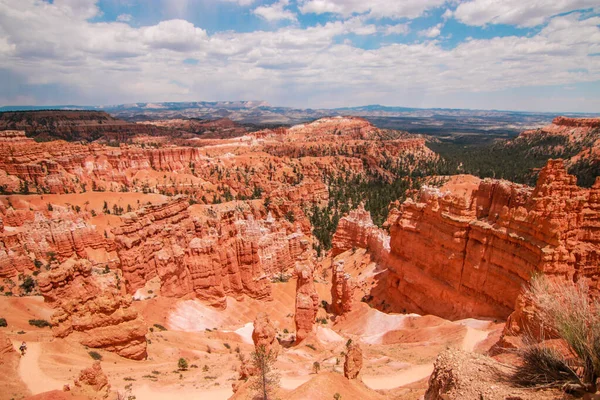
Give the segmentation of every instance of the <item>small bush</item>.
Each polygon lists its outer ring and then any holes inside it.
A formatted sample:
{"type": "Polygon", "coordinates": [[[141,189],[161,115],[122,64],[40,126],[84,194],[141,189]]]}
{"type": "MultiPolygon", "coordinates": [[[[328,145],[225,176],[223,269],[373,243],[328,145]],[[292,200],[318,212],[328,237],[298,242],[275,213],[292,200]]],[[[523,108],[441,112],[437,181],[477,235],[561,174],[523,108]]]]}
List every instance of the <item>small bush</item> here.
{"type": "Polygon", "coordinates": [[[152,374],[158,375],[161,373],[159,371],[155,370],[154,371],[153,369],[152,374]]]}
{"type": "Polygon", "coordinates": [[[154,375],[145,375],[141,377],[144,377],[142,378],[152,379],[156,379],[158,378],[154,375]]]}
{"type": "Polygon", "coordinates": [[[597,299],[590,301],[589,287],[584,278],[575,283],[564,281],[551,281],[542,275],[532,277],[529,288],[524,291],[524,296],[529,299],[536,309],[536,316],[542,326],[542,337],[536,337],[529,332],[522,338],[527,345],[521,352],[523,363],[512,377],[515,382],[522,385],[545,387],[578,387],[574,391],[595,393],[597,389],[597,381],[600,376],[600,303],[597,299]],[[567,360],[557,351],[542,344],[532,344],[544,339],[543,334],[544,328],[554,333],[568,345],[573,355],[573,359],[567,360]]]}
{"type": "Polygon", "coordinates": [[[341,400],[342,398],[342,396],[338,393],[336,392],[333,396],[334,400],[341,400]]]}
{"type": "Polygon", "coordinates": [[[6,327],[8,326],[7,322],[5,318],[0,318],[0,327],[6,327]]]}
{"type": "Polygon", "coordinates": [[[163,326],[160,324],[154,324],[153,326],[159,330],[160,331],[166,331],[167,329],[163,326]]]}
{"type": "MultiPolygon", "coordinates": [[[[89,351],[88,353],[92,359],[97,360],[102,360],[103,358],[101,354],[95,351],[89,351]]],[[[126,378],[125,380],[127,380],[126,378]]]]}
{"type": "Polygon", "coordinates": [[[307,347],[311,349],[316,351],[316,347],[314,345],[310,344],[306,344],[306,348],[307,347]]]}
{"type": "Polygon", "coordinates": [[[209,370],[209,369],[208,365],[204,365],[202,370],[204,371],[202,372],[208,372],[209,370]]]}
{"type": "Polygon", "coordinates": [[[320,370],[321,367],[319,362],[315,361],[313,364],[313,372],[316,374],[318,374],[320,370]]]}
{"type": "Polygon", "coordinates": [[[126,381],[135,381],[137,380],[131,377],[124,377],[123,380],[126,381]]]}
{"type": "Polygon", "coordinates": [[[32,319],[28,321],[31,326],[35,326],[39,328],[50,327],[51,327],[51,325],[48,321],[39,319],[32,319]]]}
{"type": "Polygon", "coordinates": [[[230,349],[231,349],[231,347],[229,343],[225,343],[223,344],[225,348],[230,349]]]}
{"type": "Polygon", "coordinates": [[[26,333],[27,332],[20,330],[22,331],[18,331],[17,334],[21,335],[26,333]]]}
{"type": "Polygon", "coordinates": [[[286,328],[284,328],[283,332],[284,334],[288,334],[289,332],[290,331],[286,328]]]}
{"type": "Polygon", "coordinates": [[[184,358],[180,358],[178,362],[178,369],[181,370],[187,370],[188,368],[188,363],[186,359],[184,358]]]}
{"type": "Polygon", "coordinates": [[[31,276],[27,275],[24,279],[20,286],[21,289],[27,294],[31,293],[31,292],[35,287],[36,283],[35,282],[31,276]]]}

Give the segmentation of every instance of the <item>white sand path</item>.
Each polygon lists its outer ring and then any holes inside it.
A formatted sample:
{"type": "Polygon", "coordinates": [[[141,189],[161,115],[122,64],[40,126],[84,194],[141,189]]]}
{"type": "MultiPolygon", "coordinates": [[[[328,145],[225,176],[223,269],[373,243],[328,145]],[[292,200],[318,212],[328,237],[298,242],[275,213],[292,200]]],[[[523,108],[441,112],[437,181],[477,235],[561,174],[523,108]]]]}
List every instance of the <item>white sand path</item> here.
{"type": "Polygon", "coordinates": [[[200,399],[205,400],[227,400],[234,394],[231,388],[215,389],[204,389],[200,390],[187,387],[162,387],[164,388],[153,387],[146,385],[135,387],[132,388],[132,394],[136,396],[137,399],[150,400],[171,400],[175,399],[180,400],[196,400],[200,399]]]}
{"type": "MultiPolygon", "coordinates": [[[[375,390],[388,390],[408,385],[412,383],[417,382],[430,376],[435,366],[431,362],[430,364],[416,365],[403,370],[395,374],[380,376],[382,375],[363,376],[362,379],[366,386],[375,390]]],[[[488,331],[484,331],[467,326],[467,330],[461,346],[462,350],[467,351],[473,351],[477,344],[486,339],[489,333],[488,331]]]]}
{"type": "MultiPolygon", "coordinates": [[[[62,390],[64,385],[66,382],[59,381],[48,376],[43,372],[39,365],[39,360],[42,350],[41,343],[37,342],[27,342],[27,351],[25,356],[21,357],[19,365],[19,375],[33,395],[54,390],[62,390]]],[[[20,342],[13,341],[13,344],[17,350],[20,345],[20,342]]]]}

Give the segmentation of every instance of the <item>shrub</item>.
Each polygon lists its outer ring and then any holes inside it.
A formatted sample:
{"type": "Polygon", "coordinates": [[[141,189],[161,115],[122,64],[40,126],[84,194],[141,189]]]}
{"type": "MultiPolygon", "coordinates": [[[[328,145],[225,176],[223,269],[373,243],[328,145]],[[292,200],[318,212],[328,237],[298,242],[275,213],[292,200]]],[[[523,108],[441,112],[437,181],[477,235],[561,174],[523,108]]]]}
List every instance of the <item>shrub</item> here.
{"type": "Polygon", "coordinates": [[[21,335],[26,333],[27,332],[20,330],[22,331],[18,331],[17,334],[21,335]]]}
{"type": "Polygon", "coordinates": [[[154,324],[153,326],[157,328],[160,331],[166,331],[167,329],[163,326],[160,324],[154,324]]]}
{"type": "Polygon", "coordinates": [[[48,321],[39,319],[32,319],[28,321],[31,326],[35,326],[39,328],[50,327],[51,327],[51,325],[48,321]]]}
{"type": "Polygon", "coordinates": [[[341,400],[342,398],[342,396],[338,393],[336,392],[333,396],[334,400],[341,400]]]}
{"type": "Polygon", "coordinates": [[[316,349],[314,345],[310,344],[306,344],[306,348],[307,347],[311,349],[316,351],[316,349]]]}
{"type": "Polygon", "coordinates": [[[0,318],[0,327],[6,327],[8,326],[7,322],[5,318],[0,318]]]}
{"type": "Polygon", "coordinates": [[[184,358],[180,358],[178,362],[178,369],[181,370],[187,370],[188,368],[188,363],[186,359],[184,358]]]}
{"type": "Polygon", "coordinates": [[[209,369],[208,365],[204,365],[202,370],[204,371],[202,372],[208,372],[209,370],[209,369]]]}
{"type": "MultiPolygon", "coordinates": [[[[534,276],[524,294],[536,308],[538,317],[544,327],[557,334],[569,347],[575,358],[567,360],[557,351],[549,348],[543,344],[531,344],[521,351],[523,364],[512,377],[516,382],[528,386],[561,387],[567,386],[581,392],[596,392],[596,382],[600,375],[600,301],[596,300],[590,301],[589,289],[584,279],[575,284],[567,281],[550,281],[544,276],[534,276]]],[[[529,333],[524,338],[525,343],[531,343],[544,338],[536,337],[529,333]]]]}
{"type": "MultiPolygon", "coordinates": [[[[95,351],[89,351],[88,353],[92,359],[97,360],[102,360],[103,358],[101,354],[95,351]]],[[[129,380],[127,379],[126,379],[124,380],[129,380]]]]}
{"type": "Polygon", "coordinates": [[[316,361],[313,364],[313,370],[315,374],[318,374],[320,370],[320,363],[316,361]]]}
{"type": "Polygon", "coordinates": [[[123,380],[126,381],[135,381],[137,380],[131,377],[124,377],[123,380]]]}
{"type": "Polygon", "coordinates": [[[32,291],[35,286],[35,282],[31,276],[27,275],[24,279],[20,286],[21,289],[27,294],[28,294],[32,291]]]}
{"type": "Polygon", "coordinates": [[[231,347],[229,343],[224,343],[224,347],[228,349],[231,349],[231,347]]]}

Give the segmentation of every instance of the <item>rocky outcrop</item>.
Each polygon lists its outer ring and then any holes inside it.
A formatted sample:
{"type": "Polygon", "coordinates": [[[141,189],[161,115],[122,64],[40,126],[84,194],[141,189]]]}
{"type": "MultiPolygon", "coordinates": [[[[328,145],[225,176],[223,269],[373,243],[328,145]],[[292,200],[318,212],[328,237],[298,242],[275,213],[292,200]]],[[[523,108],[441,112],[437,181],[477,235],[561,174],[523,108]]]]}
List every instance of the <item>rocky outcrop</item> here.
{"type": "Polygon", "coordinates": [[[462,186],[449,184],[439,189],[425,187],[421,190],[418,201],[407,200],[401,207],[390,227],[391,247],[387,293],[393,305],[398,308],[421,313],[429,313],[450,319],[473,317],[506,318],[513,310],[522,286],[536,272],[573,280],[583,277],[592,279],[594,292],[598,290],[600,242],[599,201],[600,181],[590,190],[577,187],[574,177],[567,174],[562,161],[550,161],[540,173],[537,186],[533,189],[508,182],[488,179],[462,186]]]}
{"type": "Polygon", "coordinates": [[[359,345],[355,342],[351,342],[346,348],[346,352],[344,366],[344,376],[348,379],[356,379],[362,369],[363,361],[362,351],[359,345]]]}
{"type": "Polygon", "coordinates": [[[61,207],[57,207],[52,213],[35,212],[9,209],[5,210],[0,209],[0,216],[4,212],[3,223],[12,228],[0,233],[0,277],[12,277],[26,270],[34,268],[34,260],[44,260],[48,262],[52,257],[61,262],[71,257],[88,258],[88,250],[108,249],[110,246],[105,237],[88,222],[83,214],[79,214],[61,207]]]}
{"type": "Polygon", "coordinates": [[[279,353],[281,347],[277,339],[277,331],[266,313],[262,312],[257,315],[257,316],[254,322],[254,327],[252,337],[256,349],[263,347],[267,353],[271,352],[276,358],[279,353]]]}
{"type": "Polygon", "coordinates": [[[117,288],[121,279],[118,274],[93,274],[91,264],[87,261],[70,259],[55,269],[38,275],[38,284],[45,301],[51,304],[56,310],[51,319],[54,335],[61,338],[69,336],[86,346],[104,349],[134,360],[140,360],[146,358],[146,325],[131,306],[131,297],[122,295],[117,288]]]}
{"type": "Polygon", "coordinates": [[[294,317],[296,329],[296,343],[303,341],[312,331],[315,320],[317,314],[319,298],[314,285],[313,270],[311,266],[299,264],[296,268],[295,272],[297,279],[296,288],[295,315],[294,317]]]}
{"type": "Polygon", "coordinates": [[[520,389],[511,384],[507,379],[514,371],[514,369],[491,358],[475,353],[471,353],[453,349],[449,349],[440,354],[435,362],[433,372],[429,379],[429,384],[424,400],[444,400],[483,399],[499,400],[514,399],[532,400],[543,399],[549,400],[563,397],[564,393],[559,390],[542,390],[520,389]]]}
{"type": "Polygon", "coordinates": [[[92,366],[81,371],[78,378],[74,382],[75,387],[73,391],[74,395],[81,395],[91,399],[105,399],[109,397],[110,391],[110,385],[107,377],[102,370],[100,361],[96,361],[92,366]]]}
{"type": "Polygon", "coordinates": [[[352,311],[353,305],[353,300],[355,285],[350,275],[345,272],[344,267],[344,260],[339,260],[332,264],[332,285],[331,290],[332,302],[331,306],[333,312],[337,315],[342,315],[352,311]]]}
{"type": "Polygon", "coordinates": [[[348,250],[355,248],[361,248],[368,249],[371,254],[379,260],[385,259],[389,253],[390,249],[389,244],[390,238],[384,231],[373,224],[370,213],[364,209],[362,202],[357,209],[353,210],[347,215],[341,218],[332,240],[332,256],[334,257],[348,250]]]}

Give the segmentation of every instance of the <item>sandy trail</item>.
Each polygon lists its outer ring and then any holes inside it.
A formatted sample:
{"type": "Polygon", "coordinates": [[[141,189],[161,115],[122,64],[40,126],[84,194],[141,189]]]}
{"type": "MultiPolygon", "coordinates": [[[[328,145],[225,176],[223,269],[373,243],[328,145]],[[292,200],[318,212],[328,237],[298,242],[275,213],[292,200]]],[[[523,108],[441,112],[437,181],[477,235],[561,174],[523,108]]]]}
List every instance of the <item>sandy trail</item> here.
{"type": "MultiPolygon", "coordinates": [[[[430,364],[417,365],[398,372],[397,374],[381,376],[363,376],[361,380],[370,388],[376,390],[389,390],[410,384],[426,378],[433,372],[434,366],[431,362],[430,364]]],[[[489,333],[488,331],[484,331],[467,326],[467,332],[462,342],[461,349],[465,351],[473,351],[477,344],[486,339],[489,333]]]]}
{"type": "MultiPolygon", "coordinates": [[[[54,390],[61,390],[66,382],[62,382],[54,379],[46,375],[41,369],[39,365],[39,359],[41,355],[41,343],[37,342],[27,342],[27,351],[24,357],[21,358],[19,365],[19,375],[33,395],[54,390]]],[[[12,341],[16,349],[20,346],[20,342],[12,341]]]]}
{"type": "Polygon", "coordinates": [[[483,331],[469,327],[467,327],[467,332],[463,340],[462,346],[462,350],[471,352],[475,350],[476,345],[484,340],[488,337],[489,331],[483,331]]]}
{"type": "Polygon", "coordinates": [[[199,399],[208,400],[227,400],[233,395],[233,391],[230,389],[201,390],[182,387],[181,388],[175,387],[157,388],[145,385],[138,387],[134,387],[131,393],[137,397],[135,398],[146,400],[170,400],[174,399],[181,400],[195,400],[199,399]]]}
{"type": "Polygon", "coordinates": [[[392,375],[378,376],[363,376],[362,381],[370,388],[376,390],[388,390],[407,385],[421,380],[427,378],[433,371],[433,364],[426,364],[424,365],[419,365],[411,367],[392,375]]]}

